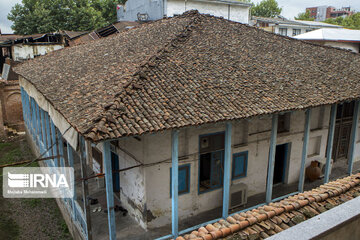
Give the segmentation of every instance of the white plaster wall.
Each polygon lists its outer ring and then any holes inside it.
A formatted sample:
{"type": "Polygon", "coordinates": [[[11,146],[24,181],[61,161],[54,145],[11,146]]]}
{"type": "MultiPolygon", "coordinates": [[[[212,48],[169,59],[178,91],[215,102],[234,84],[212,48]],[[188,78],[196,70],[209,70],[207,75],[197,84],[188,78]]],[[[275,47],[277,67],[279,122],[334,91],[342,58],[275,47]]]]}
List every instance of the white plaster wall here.
{"type": "Polygon", "coordinates": [[[359,48],[360,44],[358,43],[339,42],[324,42],[324,45],[327,46],[335,47],[345,49],[350,50],[354,52],[359,53],[359,48]]]}
{"type": "Polygon", "coordinates": [[[181,14],[186,11],[196,9],[201,13],[208,14],[220,17],[234,21],[249,24],[249,7],[245,6],[231,5],[222,3],[200,2],[194,1],[172,0],[167,0],[166,12],[169,17],[176,15],[181,14]]]}
{"type": "Polygon", "coordinates": [[[279,28],[287,28],[287,36],[289,37],[293,37],[293,29],[299,29],[301,30],[301,34],[306,33],[306,30],[311,29],[319,29],[317,28],[310,28],[307,26],[289,26],[285,25],[287,26],[281,25],[274,25],[275,27],[275,33],[279,34],[279,28]]]}
{"type": "MultiPolygon", "coordinates": [[[[147,154],[144,159],[146,163],[152,163],[160,161],[165,161],[167,162],[145,168],[147,209],[151,211],[155,219],[147,223],[149,228],[161,226],[169,223],[171,216],[170,182],[171,154],[171,131],[166,131],[161,133],[145,136],[146,141],[147,154]]],[[[255,117],[254,119],[238,121],[233,123],[232,153],[248,151],[248,161],[247,176],[233,181],[232,184],[245,183],[249,189],[248,194],[249,196],[266,191],[266,184],[269,144],[271,129],[271,116],[255,117]],[[243,143],[245,138],[248,143],[243,143]]],[[[218,207],[222,206],[222,188],[208,192],[199,194],[198,189],[198,180],[199,176],[198,169],[198,147],[199,135],[218,132],[225,131],[225,124],[217,124],[194,128],[181,129],[179,135],[179,165],[191,163],[190,188],[190,192],[179,196],[179,218],[181,219],[218,207]],[[185,145],[184,134],[188,137],[185,145]],[[187,158],[184,158],[182,153],[187,153],[187,158]]],[[[277,144],[291,143],[288,167],[286,175],[286,183],[298,182],[302,149],[305,115],[304,111],[296,111],[291,114],[290,132],[279,133],[277,139],[277,144]]],[[[318,153],[308,156],[306,167],[313,160],[325,161],[325,155],[330,107],[320,107],[314,109],[311,120],[312,129],[310,135],[310,144],[309,148],[319,148],[318,153]],[[323,114],[321,120],[319,120],[319,114],[323,114]],[[311,140],[316,138],[316,142],[311,140]]]]}
{"type": "Polygon", "coordinates": [[[34,58],[34,56],[43,55],[44,55],[49,52],[57,50],[64,48],[65,47],[61,44],[49,44],[39,45],[31,44],[33,45],[25,44],[17,44],[13,46],[12,47],[12,52],[15,61],[19,61],[34,58]]]}

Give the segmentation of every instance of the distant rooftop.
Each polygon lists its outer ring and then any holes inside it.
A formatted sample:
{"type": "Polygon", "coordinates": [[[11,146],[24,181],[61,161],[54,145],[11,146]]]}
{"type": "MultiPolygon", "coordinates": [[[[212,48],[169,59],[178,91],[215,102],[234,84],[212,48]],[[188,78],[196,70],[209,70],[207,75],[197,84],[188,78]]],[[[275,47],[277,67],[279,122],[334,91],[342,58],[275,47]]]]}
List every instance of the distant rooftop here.
{"type": "Polygon", "coordinates": [[[258,21],[262,22],[278,24],[287,25],[297,25],[315,27],[319,27],[338,28],[342,28],[344,27],[336,25],[320,22],[310,21],[294,20],[290,20],[285,18],[277,17],[273,18],[259,17],[253,16],[252,19],[258,21]]]}
{"type": "Polygon", "coordinates": [[[339,29],[320,29],[309,32],[293,37],[295,38],[303,40],[316,40],[333,41],[337,41],[356,42],[360,42],[360,30],[339,29]]]}

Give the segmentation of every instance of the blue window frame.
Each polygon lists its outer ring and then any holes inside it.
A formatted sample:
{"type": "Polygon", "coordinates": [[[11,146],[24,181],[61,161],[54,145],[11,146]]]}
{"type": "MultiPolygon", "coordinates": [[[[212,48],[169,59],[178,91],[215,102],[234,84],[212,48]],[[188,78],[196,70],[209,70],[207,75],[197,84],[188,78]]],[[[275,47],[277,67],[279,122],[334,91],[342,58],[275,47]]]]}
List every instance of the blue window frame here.
{"type": "Polygon", "coordinates": [[[238,179],[244,177],[246,177],[247,173],[247,165],[248,157],[248,153],[247,151],[245,152],[237,153],[233,154],[232,173],[232,179],[238,179]]]}
{"type": "MultiPolygon", "coordinates": [[[[178,176],[178,193],[179,195],[189,193],[190,191],[190,164],[179,165],[178,176]]],[[[172,190],[171,192],[172,180],[172,168],[170,168],[170,196],[171,198],[172,190]]]]}

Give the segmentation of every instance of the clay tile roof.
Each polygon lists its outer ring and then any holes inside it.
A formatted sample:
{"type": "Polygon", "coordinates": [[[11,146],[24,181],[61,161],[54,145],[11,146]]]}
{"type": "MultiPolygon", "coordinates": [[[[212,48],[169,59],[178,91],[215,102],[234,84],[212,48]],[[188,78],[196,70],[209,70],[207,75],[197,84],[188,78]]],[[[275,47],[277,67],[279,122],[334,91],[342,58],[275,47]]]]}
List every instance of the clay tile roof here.
{"type": "Polygon", "coordinates": [[[299,223],[317,215],[354,198],[360,196],[360,173],[328,183],[312,190],[289,197],[279,202],[259,207],[246,213],[240,213],[229,216],[226,220],[222,219],[215,223],[209,224],[183,236],[179,236],[176,240],[204,239],[209,240],[221,239],[233,235],[235,239],[263,239],[289,228],[299,223]],[[338,194],[334,194],[328,190],[328,186],[332,186],[337,185],[338,194]],[[310,195],[317,196],[319,200],[311,201],[306,197],[310,195]],[[346,191],[341,187],[345,186],[346,191]],[[318,192],[323,192],[323,196],[318,192]]]}
{"type": "Polygon", "coordinates": [[[202,15],[195,11],[190,11],[180,16],[142,25],[108,38],[61,50],[26,62],[17,67],[16,71],[34,85],[80,134],[94,142],[182,127],[238,119],[284,111],[301,109],[360,98],[360,55],[343,50],[320,46],[277,35],[246,25],[207,15],[202,15]]]}

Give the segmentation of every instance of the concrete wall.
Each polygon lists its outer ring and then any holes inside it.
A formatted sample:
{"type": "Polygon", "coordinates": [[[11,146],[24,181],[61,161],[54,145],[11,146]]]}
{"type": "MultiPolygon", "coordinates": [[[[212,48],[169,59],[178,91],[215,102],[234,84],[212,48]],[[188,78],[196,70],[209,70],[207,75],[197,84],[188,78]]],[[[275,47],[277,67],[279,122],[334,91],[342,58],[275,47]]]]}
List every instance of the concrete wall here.
{"type": "Polygon", "coordinates": [[[164,14],[164,5],[163,7],[164,1],[162,0],[130,0],[126,2],[124,6],[120,5],[118,5],[117,10],[117,17],[118,21],[137,21],[138,19],[138,14],[146,14],[148,17],[147,21],[148,20],[157,20],[163,18],[164,14]]]}
{"type": "MultiPolygon", "coordinates": [[[[169,223],[171,215],[170,180],[171,156],[171,131],[166,131],[154,134],[145,135],[138,139],[132,138],[126,138],[119,141],[119,146],[127,152],[117,149],[120,159],[120,169],[135,165],[141,162],[149,166],[132,169],[121,174],[121,197],[129,211],[143,226],[147,224],[148,228],[158,227],[169,223]],[[151,165],[160,161],[163,163],[151,165]]],[[[232,153],[248,151],[248,162],[247,177],[232,181],[232,184],[244,183],[249,187],[248,196],[265,192],[267,171],[269,143],[271,128],[271,116],[264,116],[233,122],[232,143],[232,153]]],[[[213,124],[199,127],[181,129],[179,133],[179,165],[190,164],[190,192],[179,196],[179,215],[180,219],[222,206],[222,188],[199,194],[199,156],[199,135],[225,131],[225,124],[213,124]]],[[[277,144],[290,143],[290,147],[285,182],[290,183],[297,182],[299,177],[305,115],[303,110],[290,113],[290,132],[278,133],[277,144]]],[[[306,167],[313,159],[324,163],[330,111],[330,106],[314,108],[312,112],[309,151],[306,167]]]]}
{"type": "Polygon", "coordinates": [[[324,42],[323,44],[326,46],[328,46],[340,48],[350,50],[356,53],[359,53],[360,51],[359,46],[360,48],[360,43],[356,43],[342,42],[324,42]]]}
{"type": "Polygon", "coordinates": [[[17,45],[13,45],[11,50],[12,52],[13,60],[16,61],[20,61],[24,60],[31,59],[37,56],[44,55],[47,53],[64,48],[64,44],[15,44],[17,45]]]}
{"type": "Polygon", "coordinates": [[[208,14],[243,23],[249,23],[249,6],[244,6],[233,4],[227,4],[223,2],[200,1],[182,0],[132,0],[126,2],[124,6],[118,5],[117,11],[117,15],[118,21],[138,21],[138,13],[147,15],[149,20],[155,20],[163,18],[165,16],[171,17],[175,15],[180,15],[186,11],[196,9],[201,13],[208,14]]]}
{"type": "Polygon", "coordinates": [[[234,21],[249,24],[249,11],[250,7],[248,6],[231,5],[223,3],[215,2],[200,2],[196,1],[172,0],[168,0],[166,6],[166,15],[171,17],[172,16],[181,14],[186,11],[195,9],[199,11],[200,13],[209,14],[227,19],[234,21]]]}

